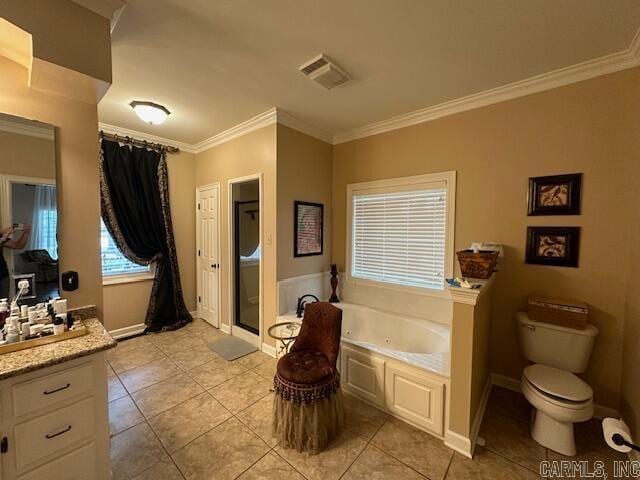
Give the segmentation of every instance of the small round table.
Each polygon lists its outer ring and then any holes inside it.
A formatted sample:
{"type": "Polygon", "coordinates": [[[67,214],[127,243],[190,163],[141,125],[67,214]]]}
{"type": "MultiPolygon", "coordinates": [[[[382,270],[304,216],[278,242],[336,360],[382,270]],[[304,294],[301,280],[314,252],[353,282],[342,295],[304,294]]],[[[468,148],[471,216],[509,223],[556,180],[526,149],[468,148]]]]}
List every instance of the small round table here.
{"type": "Polygon", "coordinates": [[[297,337],[302,323],[291,321],[286,322],[282,322],[272,325],[268,330],[268,335],[272,338],[279,340],[282,344],[277,355],[278,357],[289,352],[289,349],[297,337]],[[281,328],[280,333],[277,332],[281,328]]]}

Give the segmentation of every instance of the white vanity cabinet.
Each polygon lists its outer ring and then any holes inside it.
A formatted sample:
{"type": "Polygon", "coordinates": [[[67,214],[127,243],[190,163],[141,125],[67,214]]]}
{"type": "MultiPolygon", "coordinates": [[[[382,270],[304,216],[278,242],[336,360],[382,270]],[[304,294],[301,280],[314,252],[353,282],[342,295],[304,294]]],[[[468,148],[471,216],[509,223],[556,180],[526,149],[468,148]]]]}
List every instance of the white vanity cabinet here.
{"type": "Polygon", "coordinates": [[[110,478],[109,463],[109,434],[106,366],[104,352],[98,352],[0,381],[0,454],[1,466],[0,480],[106,480],[110,478]]]}

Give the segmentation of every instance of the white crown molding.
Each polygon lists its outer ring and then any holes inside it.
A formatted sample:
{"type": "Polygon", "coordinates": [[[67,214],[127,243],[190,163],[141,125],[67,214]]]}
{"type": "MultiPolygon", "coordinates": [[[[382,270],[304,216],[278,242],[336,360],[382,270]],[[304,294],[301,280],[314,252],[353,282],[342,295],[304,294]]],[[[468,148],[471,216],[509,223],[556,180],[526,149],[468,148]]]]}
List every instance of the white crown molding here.
{"type": "Polygon", "coordinates": [[[635,67],[640,65],[640,29],[626,50],[536,76],[523,80],[421,109],[368,125],[333,135],[322,129],[301,120],[282,109],[274,107],[237,125],[195,144],[189,144],[103,123],[99,124],[101,130],[124,136],[130,136],[157,143],[173,145],[188,153],[199,153],[277,122],[323,141],[334,145],[415,125],[458,113],[591,79],[600,76],[635,67]]]}
{"type": "Polygon", "coordinates": [[[333,138],[334,145],[422,123],[454,114],[532,94],[591,79],[600,76],[635,67],[640,65],[640,29],[626,50],[546,73],[534,76],[530,78],[428,107],[368,125],[337,134],[333,138]]]}
{"type": "Polygon", "coordinates": [[[248,120],[195,144],[184,143],[134,130],[100,122],[99,129],[109,133],[137,138],[151,142],[174,146],[185,152],[197,154],[274,123],[279,123],[330,144],[332,144],[332,134],[296,118],[284,110],[274,107],[248,120]]]}
{"type": "Polygon", "coordinates": [[[0,130],[12,133],[46,139],[50,140],[54,140],[54,128],[44,124],[40,125],[36,124],[29,124],[18,122],[16,122],[0,119],[0,130]]]}
{"type": "Polygon", "coordinates": [[[277,109],[274,107],[252,118],[198,143],[192,146],[195,153],[199,153],[229,141],[276,122],[277,116],[277,109]]]}
{"type": "Polygon", "coordinates": [[[333,144],[333,136],[332,134],[313,125],[299,119],[282,109],[277,108],[277,121],[278,123],[308,135],[330,144],[333,144]]]}
{"type": "Polygon", "coordinates": [[[141,140],[145,140],[152,143],[159,143],[165,145],[177,147],[182,151],[189,153],[196,153],[193,145],[182,142],[175,141],[170,139],[153,135],[138,131],[100,122],[98,125],[100,131],[102,131],[124,137],[133,137],[141,140]]]}

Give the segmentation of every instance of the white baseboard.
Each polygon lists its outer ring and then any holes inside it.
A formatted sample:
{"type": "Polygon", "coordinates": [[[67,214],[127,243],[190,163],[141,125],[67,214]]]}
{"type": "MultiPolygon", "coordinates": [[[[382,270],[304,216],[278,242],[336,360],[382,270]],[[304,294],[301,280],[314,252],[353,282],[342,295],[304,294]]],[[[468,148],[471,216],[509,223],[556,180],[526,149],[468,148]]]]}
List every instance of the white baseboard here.
{"type": "Polygon", "coordinates": [[[491,377],[490,375],[492,385],[495,385],[512,391],[521,392],[520,386],[521,380],[495,373],[491,373],[491,377]]]}
{"type": "Polygon", "coordinates": [[[471,445],[471,455],[473,455],[482,423],[486,410],[492,386],[492,379],[491,375],[489,375],[486,382],[482,397],[474,418],[473,423],[471,427],[470,437],[471,445]]]}
{"type": "Polygon", "coordinates": [[[276,348],[266,343],[262,343],[262,350],[265,354],[270,355],[270,356],[275,358],[277,357],[276,352],[276,348]]]}
{"type": "Polygon", "coordinates": [[[197,318],[198,316],[198,312],[196,311],[191,311],[189,312],[190,314],[193,318],[197,318]]]}
{"type": "MultiPolygon", "coordinates": [[[[492,384],[498,386],[517,392],[521,392],[520,384],[521,384],[520,380],[505,376],[500,374],[492,373],[491,378],[492,384]]],[[[600,419],[607,417],[619,418],[619,413],[616,409],[598,404],[594,404],[594,417],[600,419]]]]}
{"type": "Polygon", "coordinates": [[[230,335],[231,334],[231,330],[229,325],[222,323],[221,322],[220,329],[222,332],[230,335]]]}
{"type": "Polygon", "coordinates": [[[603,419],[607,417],[619,418],[619,414],[618,410],[610,407],[604,406],[598,404],[594,404],[594,417],[599,419],[603,419]]]}
{"type": "Polygon", "coordinates": [[[471,440],[464,436],[454,432],[450,430],[446,430],[444,440],[445,445],[463,455],[468,458],[472,458],[472,447],[471,440]]]}
{"type": "Polygon", "coordinates": [[[463,455],[469,458],[473,458],[473,455],[486,409],[492,386],[492,378],[490,374],[484,388],[482,397],[472,424],[469,439],[465,436],[447,429],[445,433],[444,440],[444,444],[463,455]]]}
{"type": "Polygon", "coordinates": [[[114,339],[119,340],[143,333],[146,327],[147,326],[144,323],[138,324],[122,328],[109,331],[109,333],[114,339]]]}

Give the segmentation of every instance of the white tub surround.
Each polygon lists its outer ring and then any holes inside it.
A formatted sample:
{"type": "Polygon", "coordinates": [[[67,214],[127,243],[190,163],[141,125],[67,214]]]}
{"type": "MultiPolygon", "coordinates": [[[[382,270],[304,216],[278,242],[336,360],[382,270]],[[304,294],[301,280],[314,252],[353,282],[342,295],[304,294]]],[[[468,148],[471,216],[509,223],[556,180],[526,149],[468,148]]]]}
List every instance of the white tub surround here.
{"type": "MultiPolygon", "coordinates": [[[[297,299],[303,295],[310,294],[317,296],[321,300],[328,300],[330,293],[330,272],[321,272],[290,278],[282,280],[277,283],[277,310],[279,315],[285,315],[289,312],[295,312],[297,305],[297,299]]],[[[339,290],[338,295],[341,295],[339,290]]]]}
{"type": "Polygon", "coordinates": [[[467,289],[456,287],[447,287],[453,303],[453,314],[451,324],[451,343],[449,413],[449,424],[445,436],[445,444],[467,456],[472,457],[489,394],[491,383],[489,361],[489,348],[491,316],[491,297],[490,292],[494,277],[483,282],[481,289],[467,289]]]}

